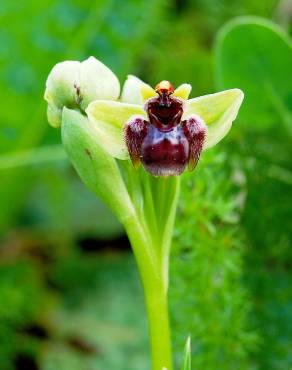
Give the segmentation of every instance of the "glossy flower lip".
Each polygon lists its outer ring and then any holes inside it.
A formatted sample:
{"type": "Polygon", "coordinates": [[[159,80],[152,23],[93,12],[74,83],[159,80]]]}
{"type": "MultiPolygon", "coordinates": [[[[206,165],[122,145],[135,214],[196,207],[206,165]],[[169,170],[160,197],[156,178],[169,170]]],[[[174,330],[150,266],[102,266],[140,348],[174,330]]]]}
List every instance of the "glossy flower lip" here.
{"type": "MultiPolygon", "coordinates": [[[[155,90],[147,84],[134,76],[128,76],[123,88],[120,101],[113,101],[97,100],[90,103],[86,110],[89,120],[98,132],[99,144],[111,155],[116,158],[124,160],[130,158],[123,137],[124,125],[131,117],[140,116],[147,118],[144,108],[144,101],[156,95],[155,90]]],[[[187,84],[183,84],[174,91],[174,95],[185,101],[184,112],[182,119],[185,119],[192,115],[197,115],[201,117],[207,125],[208,131],[204,146],[204,150],[212,147],[225,137],[231,128],[232,124],[236,117],[244,96],[243,92],[239,89],[232,89],[187,100],[192,85],[187,84]]]]}

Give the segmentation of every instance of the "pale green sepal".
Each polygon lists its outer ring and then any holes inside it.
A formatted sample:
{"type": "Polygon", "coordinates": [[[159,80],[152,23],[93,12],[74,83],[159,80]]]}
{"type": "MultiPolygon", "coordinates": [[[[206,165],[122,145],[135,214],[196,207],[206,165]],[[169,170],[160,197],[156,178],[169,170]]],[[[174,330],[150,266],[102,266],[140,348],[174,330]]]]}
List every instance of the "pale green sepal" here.
{"type": "Polygon", "coordinates": [[[79,176],[89,189],[99,196],[112,210],[118,217],[121,222],[123,222],[134,215],[134,209],[130,199],[117,164],[113,158],[99,146],[97,138],[98,134],[87,118],[77,111],[64,108],[62,119],[62,141],[66,151],[79,176]]]}
{"type": "Polygon", "coordinates": [[[182,370],[191,370],[191,340],[190,336],[189,336],[186,342],[184,354],[184,356],[182,370]]]}
{"type": "Polygon", "coordinates": [[[141,80],[137,77],[133,75],[128,75],[126,80],[124,84],[121,96],[121,101],[127,103],[135,104],[139,104],[141,105],[145,103],[143,102],[151,97],[152,97],[157,95],[155,91],[152,87],[141,80]]]}
{"type": "Polygon", "coordinates": [[[183,119],[188,118],[188,116],[195,114],[199,115],[205,122],[208,128],[207,137],[204,147],[205,150],[215,145],[227,135],[237,115],[244,96],[243,92],[239,89],[230,89],[232,90],[227,90],[217,93],[203,96],[189,100],[186,103],[183,119]]]}
{"type": "Polygon", "coordinates": [[[173,95],[184,100],[188,99],[189,96],[191,92],[192,88],[193,87],[189,84],[185,83],[181,85],[174,91],[173,95]]]}
{"type": "Polygon", "coordinates": [[[120,84],[118,79],[114,73],[106,66],[94,57],[91,57],[81,63],[80,78],[81,107],[84,111],[90,103],[95,100],[117,100],[120,94],[120,84]]]}
{"type": "Polygon", "coordinates": [[[133,104],[143,104],[143,101],[141,93],[141,86],[145,83],[137,77],[133,75],[128,75],[126,80],[124,83],[120,99],[123,102],[133,104]]]}
{"type": "Polygon", "coordinates": [[[124,126],[131,116],[142,116],[147,118],[142,106],[112,101],[99,100],[91,103],[86,110],[89,120],[94,127],[96,134],[97,132],[96,139],[98,144],[113,157],[124,160],[129,158],[129,157],[124,138],[124,126]]]}

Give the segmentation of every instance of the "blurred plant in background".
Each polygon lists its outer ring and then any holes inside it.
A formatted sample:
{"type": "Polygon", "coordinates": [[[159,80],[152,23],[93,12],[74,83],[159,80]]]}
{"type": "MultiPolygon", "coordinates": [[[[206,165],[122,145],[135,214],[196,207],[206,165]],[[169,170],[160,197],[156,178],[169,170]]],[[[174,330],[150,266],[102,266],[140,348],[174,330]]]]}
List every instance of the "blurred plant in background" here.
{"type": "MultiPolygon", "coordinates": [[[[2,0],[0,7],[0,91],[2,106],[0,114],[0,222],[1,226],[0,275],[0,369],[100,369],[115,368],[125,370],[148,369],[146,325],[136,313],[143,310],[142,295],[132,260],[121,249],[128,249],[120,226],[108,210],[80,185],[59,146],[58,135],[47,129],[45,107],[42,99],[44,82],[49,71],[56,62],[63,59],[82,59],[90,55],[97,56],[118,73],[122,81],[130,71],[152,83],[173,76],[175,85],[187,81],[193,84],[193,96],[236,85],[246,91],[246,80],[260,91],[246,106],[246,111],[254,112],[259,96],[271,96],[257,82],[258,74],[251,70],[251,77],[245,76],[240,57],[236,56],[234,77],[218,77],[219,64],[213,58],[212,46],[219,28],[228,20],[241,15],[256,15],[274,20],[291,34],[291,1],[244,1],[124,1],[122,7],[118,1],[58,1],[38,2],[27,0],[16,3],[2,0]]],[[[183,181],[184,194],[177,223],[176,242],[173,249],[171,268],[179,270],[180,278],[171,282],[172,321],[179,364],[186,331],[193,336],[193,365],[205,364],[208,369],[233,369],[235,364],[244,369],[285,370],[291,367],[291,321],[292,313],[291,285],[291,139],[281,118],[268,103],[265,119],[272,112],[268,126],[262,127],[261,113],[257,111],[257,118],[243,114],[225,142],[225,153],[219,155],[215,149],[201,162],[196,175],[183,181]],[[199,317],[191,317],[194,308],[200,312],[199,317]],[[209,251],[202,250],[203,242],[211,246],[209,251]],[[197,276],[204,266],[206,270],[205,276],[197,276]],[[191,291],[188,296],[182,298],[182,291],[191,291]],[[198,190],[201,198],[195,199],[198,190]]],[[[232,50],[244,54],[243,40],[236,40],[234,45],[226,48],[225,56],[232,50]]],[[[291,72],[278,67],[283,73],[286,89],[291,92],[291,72]]],[[[272,64],[291,59],[290,54],[278,58],[271,47],[272,64]]],[[[272,89],[282,96],[282,80],[278,78],[272,89]]],[[[285,105],[291,114],[291,93],[285,97],[285,105]]],[[[257,45],[249,50],[249,59],[252,64],[257,45]]],[[[268,63],[264,57],[260,65],[268,63]]]]}
{"type": "Polygon", "coordinates": [[[237,155],[231,146],[231,155],[239,156],[247,178],[247,198],[242,217],[242,224],[247,240],[247,249],[245,273],[248,286],[253,295],[255,319],[259,334],[264,338],[260,348],[262,368],[280,369],[288,367],[292,363],[291,350],[292,331],[289,322],[292,311],[290,270],[292,233],[290,200],[292,195],[291,148],[292,136],[292,77],[289,72],[292,60],[292,40],[281,28],[270,22],[254,17],[246,17],[231,22],[223,28],[218,37],[216,48],[217,69],[216,74],[218,86],[226,88],[236,82],[244,89],[249,97],[241,117],[244,124],[241,133],[235,133],[234,142],[237,146],[237,155]],[[235,59],[239,61],[232,67],[230,62],[235,59]],[[243,45],[240,50],[234,47],[239,44],[243,45]],[[243,140],[244,136],[249,140],[243,140]]]}
{"type": "Polygon", "coordinates": [[[228,158],[228,154],[217,149],[206,154],[199,168],[195,178],[189,175],[184,178],[182,191],[183,199],[180,203],[177,218],[185,221],[178,224],[173,251],[173,261],[170,274],[172,281],[170,290],[171,294],[173,324],[176,329],[176,338],[175,348],[182,348],[184,341],[184,333],[188,331],[192,334],[193,360],[192,368],[220,369],[249,369],[249,353],[256,348],[258,341],[254,326],[249,323],[248,317],[251,307],[249,294],[242,283],[242,255],[244,248],[243,235],[238,225],[246,194],[246,178],[237,160],[228,158]],[[208,197],[202,197],[201,194],[208,194],[208,197]]]}

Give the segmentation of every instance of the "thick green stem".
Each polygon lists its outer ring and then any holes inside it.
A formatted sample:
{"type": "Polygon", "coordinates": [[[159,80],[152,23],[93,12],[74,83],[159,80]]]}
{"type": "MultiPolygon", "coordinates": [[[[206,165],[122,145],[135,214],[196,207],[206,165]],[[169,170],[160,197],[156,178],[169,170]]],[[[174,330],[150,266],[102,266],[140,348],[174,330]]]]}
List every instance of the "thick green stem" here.
{"type": "Polygon", "coordinates": [[[131,216],[123,220],[128,235],[133,249],[140,273],[143,285],[148,319],[152,360],[152,370],[172,370],[171,338],[169,325],[167,291],[168,283],[168,262],[174,222],[179,191],[179,178],[156,179],[142,173],[143,181],[143,187],[135,187],[145,191],[137,194],[137,198],[132,196],[135,210],[131,216]],[[141,196],[144,201],[141,215],[141,196]]]}
{"type": "Polygon", "coordinates": [[[167,292],[167,284],[164,280],[164,275],[160,265],[157,260],[156,255],[151,253],[154,249],[146,235],[137,218],[126,219],[125,226],[126,230],[131,242],[140,273],[143,285],[148,318],[151,351],[152,357],[152,370],[161,370],[164,368],[168,370],[172,370],[171,342],[168,315],[167,292]]]}
{"type": "Polygon", "coordinates": [[[163,369],[172,370],[171,340],[169,324],[168,311],[167,292],[161,284],[162,283],[154,279],[150,279],[147,284],[144,284],[146,305],[149,323],[150,341],[152,357],[152,366],[153,370],[161,370],[163,369]]]}

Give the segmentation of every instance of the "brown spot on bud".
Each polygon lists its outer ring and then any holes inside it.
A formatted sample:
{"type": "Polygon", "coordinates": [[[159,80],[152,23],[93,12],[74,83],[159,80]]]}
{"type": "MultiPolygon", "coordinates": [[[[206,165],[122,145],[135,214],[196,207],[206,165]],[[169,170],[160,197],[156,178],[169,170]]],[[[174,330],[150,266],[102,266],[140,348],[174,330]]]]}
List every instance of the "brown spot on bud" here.
{"type": "Polygon", "coordinates": [[[81,95],[81,90],[80,86],[79,86],[75,83],[74,82],[74,87],[76,91],[76,104],[79,105],[83,99],[81,95]]]}

